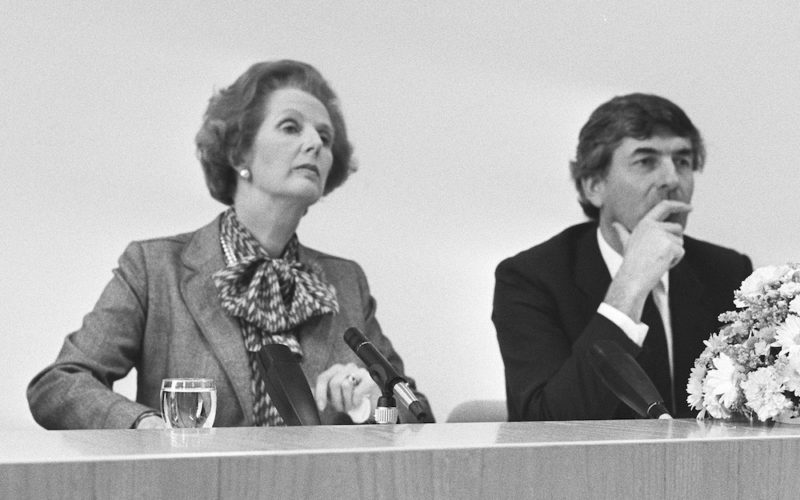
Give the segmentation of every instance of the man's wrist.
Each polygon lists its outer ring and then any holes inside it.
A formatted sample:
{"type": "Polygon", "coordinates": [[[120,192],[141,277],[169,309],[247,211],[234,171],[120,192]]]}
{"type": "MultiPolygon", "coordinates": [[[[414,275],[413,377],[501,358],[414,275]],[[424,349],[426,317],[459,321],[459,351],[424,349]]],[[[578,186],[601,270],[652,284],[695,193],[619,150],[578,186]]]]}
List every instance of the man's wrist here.
{"type": "Polygon", "coordinates": [[[649,328],[646,324],[634,322],[629,316],[611,305],[604,302],[600,304],[597,310],[598,313],[604,316],[618,327],[637,345],[641,347],[648,332],[649,328]]]}
{"type": "Polygon", "coordinates": [[[637,288],[631,284],[624,282],[616,276],[609,287],[605,296],[603,302],[613,307],[627,316],[636,323],[640,323],[643,309],[649,290],[637,291],[637,288]]]}

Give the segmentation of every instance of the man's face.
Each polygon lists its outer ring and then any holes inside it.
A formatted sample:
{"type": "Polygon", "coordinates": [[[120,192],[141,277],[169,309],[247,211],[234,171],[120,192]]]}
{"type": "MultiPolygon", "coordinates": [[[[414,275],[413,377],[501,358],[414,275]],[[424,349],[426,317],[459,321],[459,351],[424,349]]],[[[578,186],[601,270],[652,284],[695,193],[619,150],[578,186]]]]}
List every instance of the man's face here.
{"type": "MultiPolygon", "coordinates": [[[[689,139],[677,136],[668,131],[658,131],[652,136],[643,140],[628,137],[623,140],[614,152],[605,177],[589,181],[588,198],[600,211],[600,226],[610,227],[612,222],[620,222],[631,232],[646,213],[662,200],[669,199],[690,203],[694,185],[694,153],[689,139]]],[[[669,220],[680,223],[684,228],[687,221],[688,213],[672,214],[669,220]]]]}

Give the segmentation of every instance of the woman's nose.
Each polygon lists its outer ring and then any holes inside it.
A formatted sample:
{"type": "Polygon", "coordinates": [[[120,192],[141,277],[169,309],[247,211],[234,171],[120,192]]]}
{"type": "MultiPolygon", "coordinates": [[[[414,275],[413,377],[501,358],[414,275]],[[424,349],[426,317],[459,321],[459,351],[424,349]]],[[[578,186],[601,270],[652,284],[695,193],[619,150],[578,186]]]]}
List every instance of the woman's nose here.
{"type": "Polygon", "coordinates": [[[312,128],[306,129],[306,130],[304,137],[304,151],[315,155],[319,153],[323,143],[319,133],[312,128]]]}

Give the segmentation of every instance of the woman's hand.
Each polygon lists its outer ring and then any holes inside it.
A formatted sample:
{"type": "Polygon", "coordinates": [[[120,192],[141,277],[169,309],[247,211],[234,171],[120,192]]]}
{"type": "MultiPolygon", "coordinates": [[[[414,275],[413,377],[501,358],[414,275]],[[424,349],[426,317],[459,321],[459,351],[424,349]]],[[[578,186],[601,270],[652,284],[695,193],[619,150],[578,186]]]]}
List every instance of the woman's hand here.
{"type": "Polygon", "coordinates": [[[381,392],[365,368],[359,367],[352,363],[346,365],[338,364],[333,365],[318,376],[315,389],[315,399],[319,411],[323,411],[327,406],[331,406],[336,411],[348,413],[355,423],[365,422],[376,405],[381,392]],[[368,406],[365,400],[369,402],[368,406]]]}
{"type": "Polygon", "coordinates": [[[136,426],[136,429],[165,429],[166,426],[162,418],[156,415],[149,415],[141,419],[136,426]]]}

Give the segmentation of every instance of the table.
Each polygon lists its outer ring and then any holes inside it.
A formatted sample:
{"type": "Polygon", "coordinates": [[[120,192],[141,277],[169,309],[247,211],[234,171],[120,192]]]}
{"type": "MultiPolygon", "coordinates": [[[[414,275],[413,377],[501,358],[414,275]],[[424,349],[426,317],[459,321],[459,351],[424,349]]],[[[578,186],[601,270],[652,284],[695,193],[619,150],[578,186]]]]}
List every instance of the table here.
{"type": "Polygon", "coordinates": [[[265,428],[224,428],[204,430],[168,430],[0,431],[0,498],[382,498],[727,498],[800,498],[800,426],[679,420],[423,424],[265,428]]]}

